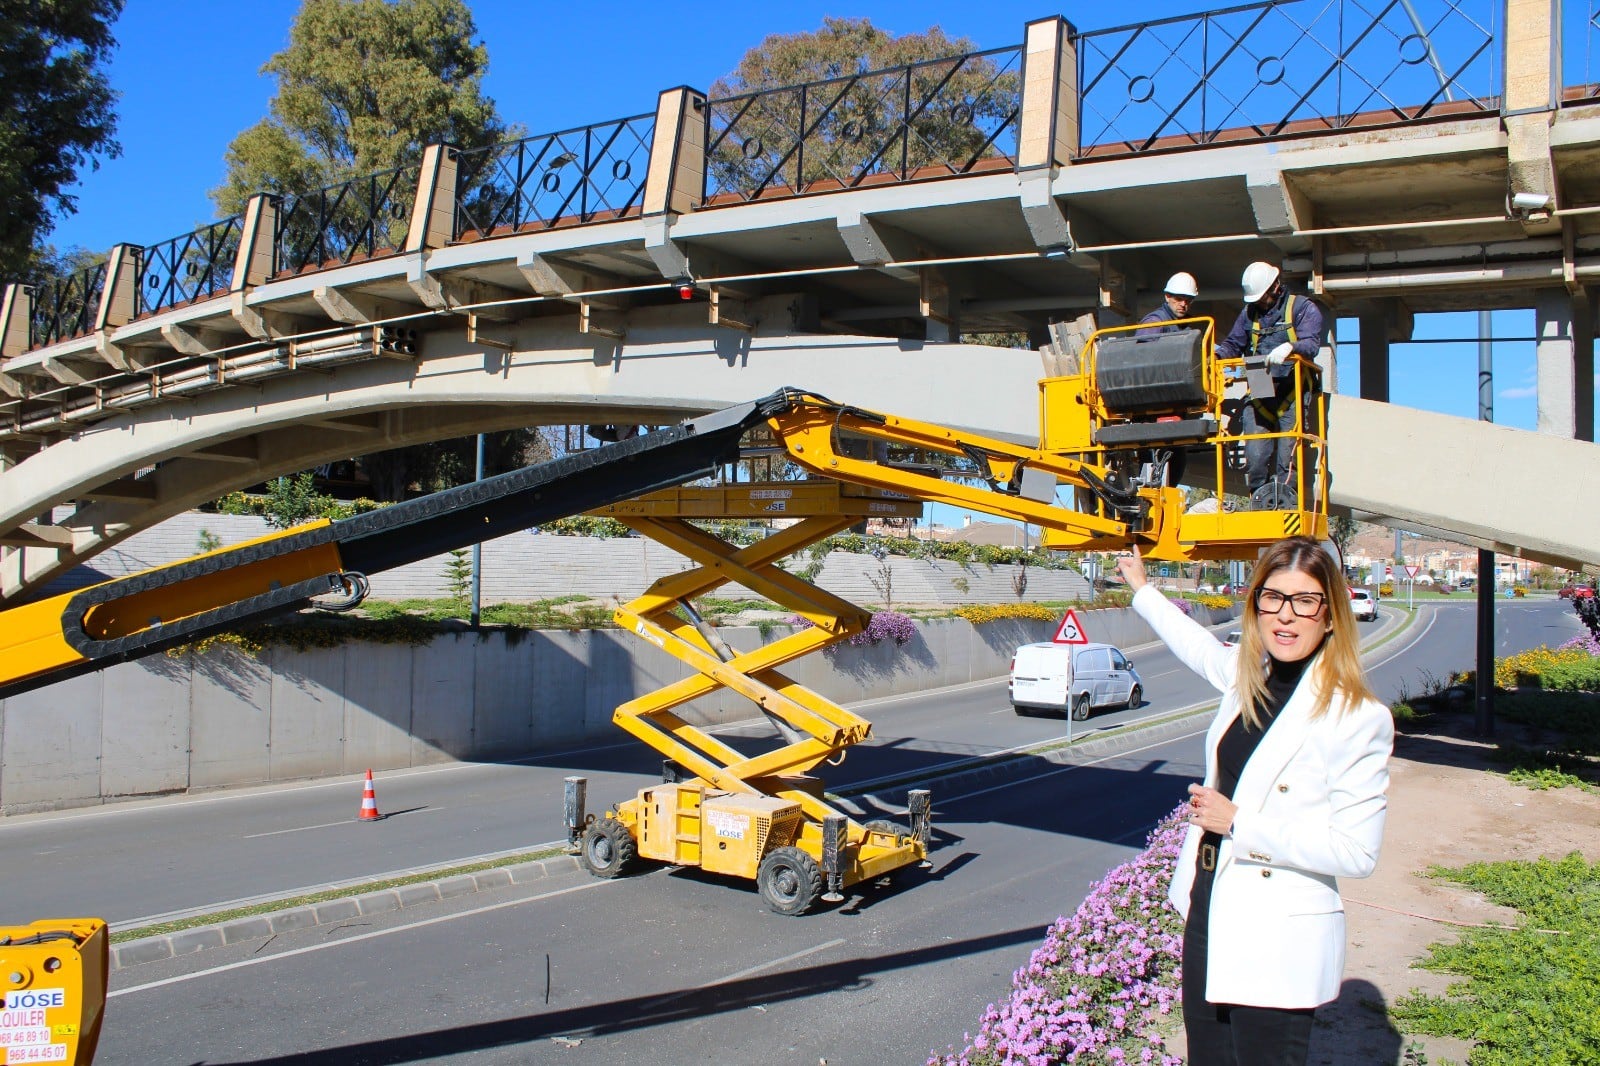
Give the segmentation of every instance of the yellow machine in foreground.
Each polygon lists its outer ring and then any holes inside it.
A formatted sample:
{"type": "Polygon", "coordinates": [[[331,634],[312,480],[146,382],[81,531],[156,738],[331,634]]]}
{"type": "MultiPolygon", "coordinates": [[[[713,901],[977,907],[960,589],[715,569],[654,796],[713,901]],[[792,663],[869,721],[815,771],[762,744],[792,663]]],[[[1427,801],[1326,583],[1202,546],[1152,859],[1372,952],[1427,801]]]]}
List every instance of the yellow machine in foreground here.
{"type": "Polygon", "coordinates": [[[1326,479],[1321,397],[1302,410],[1294,432],[1253,437],[1227,433],[1229,377],[1244,371],[1243,361],[1216,358],[1209,318],[1168,334],[1133,327],[1097,332],[1085,348],[1079,373],[1041,381],[1041,444],[1031,448],[962,431],[849,407],[800,390],[785,390],[754,405],[789,460],[826,480],[668,490],[600,509],[699,565],[659,581],[642,597],[616,610],[615,622],[689,665],[697,675],[621,705],[613,721],[663,754],[679,779],[641,790],[597,819],[586,814],[583,779],[568,779],[568,841],[597,876],[616,877],[639,858],[753,879],[773,910],[798,915],[816,899],[839,900],[842,889],[926,860],[930,823],[928,792],[909,794],[909,827],[883,822],[857,823],[824,799],[812,770],[870,736],[870,724],[784,675],[778,667],[860,632],[871,614],[784,571],[777,563],[870,515],[909,516],[930,500],[1040,525],[1048,548],[1106,550],[1140,544],[1153,559],[1244,558],[1284,535],[1326,536],[1326,479]],[[803,617],[810,625],[749,653],[734,652],[696,613],[693,600],[733,581],[803,617]],[[681,717],[675,709],[724,687],[752,700],[777,728],[781,744],[759,755],[745,755],[681,717]],[[1282,437],[1293,451],[1295,479],[1257,497],[1270,507],[1237,511],[1228,497],[1244,442],[1282,437]],[[694,519],[769,518],[777,514],[798,522],[748,547],[739,548],[693,524],[694,519]],[[1186,466],[1211,487],[1207,499],[1189,510],[1175,474],[1186,466]]]}
{"type": "Polygon", "coordinates": [[[0,1051],[4,1051],[6,1063],[91,1063],[96,1049],[102,1020],[109,963],[109,941],[106,923],[97,919],[49,919],[26,926],[0,927],[0,984],[4,997],[0,1004],[0,1051]]]}

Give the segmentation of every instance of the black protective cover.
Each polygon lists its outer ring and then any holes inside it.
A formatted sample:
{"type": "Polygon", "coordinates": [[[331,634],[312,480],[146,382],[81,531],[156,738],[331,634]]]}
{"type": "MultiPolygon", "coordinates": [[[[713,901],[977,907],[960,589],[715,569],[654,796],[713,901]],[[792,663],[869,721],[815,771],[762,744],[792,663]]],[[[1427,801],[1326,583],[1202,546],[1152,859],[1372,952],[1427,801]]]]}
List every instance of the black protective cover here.
{"type": "Polygon", "coordinates": [[[1099,342],[1095,365],[1096,385],[1109,414],[1121,416],[1130,416],[1198,411],[1209,406],[1203,374],[1203,336],[1200,330],[1183,330],[1176,332],[1144,335],[1127,334],[1106,338],[1099,342]]]}

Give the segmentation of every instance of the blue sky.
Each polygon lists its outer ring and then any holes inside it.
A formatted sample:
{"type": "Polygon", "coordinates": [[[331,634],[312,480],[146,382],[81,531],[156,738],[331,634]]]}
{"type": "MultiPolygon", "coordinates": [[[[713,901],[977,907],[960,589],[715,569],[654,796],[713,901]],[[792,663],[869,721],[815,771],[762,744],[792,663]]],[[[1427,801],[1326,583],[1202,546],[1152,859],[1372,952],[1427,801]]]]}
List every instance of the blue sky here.
{"type": "MultiPolygon", "coordinates": [[[[895,33],[917,32],[935,24],[986,49],[1017,44],[1027,21],[1056,13],[1038,0],[926,0],[917,4],[871,0],[699,6],[665,3],[530,4],[523,0],[481,0],[471,5],[491,62],[485,86],[506,120],[540,133],[650,111],[660,90],[683,83],[705,88],[734,67],[742,54],[768,34],[814,31],[826,15],[864,17],[895,33]]],[[[286,41],[299,0],[214,0],[130,0],[115,30],[119,43],[109,74],[122,97],[118,106],[123,155],[84,175],[77,189],[79,213],[61,219],[49,239],[58,246],[103,250],[120,241],[148,244],[182,233],[214,218],[206,191],[222,181],[224,148],[237,133],[262,118],[275,86],[258,70],[286,41]]],[[[1476,345],[1397,346],[1390,374],[1394,402],[1460,415],[1476,415],[1476,345]]],[[[1519,342],[1496,345],[1495,421],[1520,428],[1534,428],[1532,344],[1519,342]]],[[[1225,6],[1189,0],[1149,0],[1141,6],[1066,12],[1081,30],[1107,28],[1133,16],[1149,20],[1225,6]]],[[[1476,334],[1475,315],[1419,317],[1417,335],[1465,338],[1476,334]]],[[[1533,332],[1532,311],[1496,313],[1494,329],[1499,336],[1529,337],[1533,332]]],[[[1341,389],[1357,389],[1356,348],[1341,346],[1341,389]]],[[[1340,320],[1341,342],[1357,337],[1354,320],[1340,320]]]]}

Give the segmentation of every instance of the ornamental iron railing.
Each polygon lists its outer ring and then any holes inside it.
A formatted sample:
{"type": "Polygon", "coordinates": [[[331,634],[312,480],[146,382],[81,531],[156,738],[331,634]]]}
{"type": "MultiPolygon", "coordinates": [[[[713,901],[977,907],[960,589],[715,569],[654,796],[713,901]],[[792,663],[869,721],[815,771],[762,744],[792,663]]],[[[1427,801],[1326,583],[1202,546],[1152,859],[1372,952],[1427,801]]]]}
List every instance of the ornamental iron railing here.
{"type": "Polygon", "coordinates": [[[641,203],[648,166],[655,115],[650,113],[458,152],[454,239],[473,234],[478,238],[531,227],[548,228],[567,223],[584,223],[636,213],[641,203]]]}
{"type": "Polygon", "coordinates": [[[311,193],[284,196],[279,203],[274,238],[274,272],[297,272],[346,264],[358,257],[371,258],[398,252],[405,242],[421,166],[414,164],[355,178],[311,193]]]}
{"type": "Polygon", "coordinates": [[[140,253],[135,314],[153,313],[216,295],[229,287],[241,239],[242,216],[233,216],[159,243],[144,247],[140,253]]]}
{"type": "Polygon", "coordinates": [[[92,330],[101,295],[106,281],[107,261],[101,261],[69,274],[49,277],[33,290],[29,335],[29,347],[40,347],[87,334],[92,330]]]}
{"type": "Polygon", "coordinates": [[[1011,47],[921,62],[905,66],[708,100],[705,199],[747,201],[770,195],[790,195],[969,173],[988,166],[1015,167],[1021,83],[1021,47],[1011,47]]]}
{"type": "Polygon", "coordinates": [[[1081,135],[1085,156],[1131,153],[1236,140],[1265,139],[1285,134],[1404,123],[1443,116],[1493,113],[1499,109],[1500,80],[1498,35],[1504,6],[1499,0],[1276,0],[1270,2],[1086,33],[1078,37],[1081,135]]]}
{"type": "Polygon", "coordinates": [[[1600,0],[1563,0],[1562,23],[1564,101],[1569,104],[1593,101],[1600,97],[1600,0]]]}

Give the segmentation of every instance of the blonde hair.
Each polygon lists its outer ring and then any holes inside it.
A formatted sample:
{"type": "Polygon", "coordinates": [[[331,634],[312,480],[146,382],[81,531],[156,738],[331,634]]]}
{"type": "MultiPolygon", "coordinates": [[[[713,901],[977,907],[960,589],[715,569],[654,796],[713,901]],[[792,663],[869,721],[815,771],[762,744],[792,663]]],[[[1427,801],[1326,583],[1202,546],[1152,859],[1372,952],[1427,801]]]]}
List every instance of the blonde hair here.
{"type": "Polygon", "coordinates": [[[1329,554],[1315,541],[1305,537],[1290,537],[1273,544],[1261,555],[1246,593],[1240,632],[1240,664],[1236,685],[1240,698],[1242,716],[1251,728],[1262,729],[1261,708],[1267,703],[1267,653],[1260,635],[1255,596],[1269,578],[1283,571],[1296,571],[1313,578],[1324,591],[1329,631],[1302,680],[1314,684],[1312,720],[1326,715],[1337,692],[1349,705],[1376,698],[1367,684],[1360,659],[1359,636],[1345,579],[1329,554]],[[1262,664],[1258,671],[1243,667],[1249,662],[1262,664]]]}

